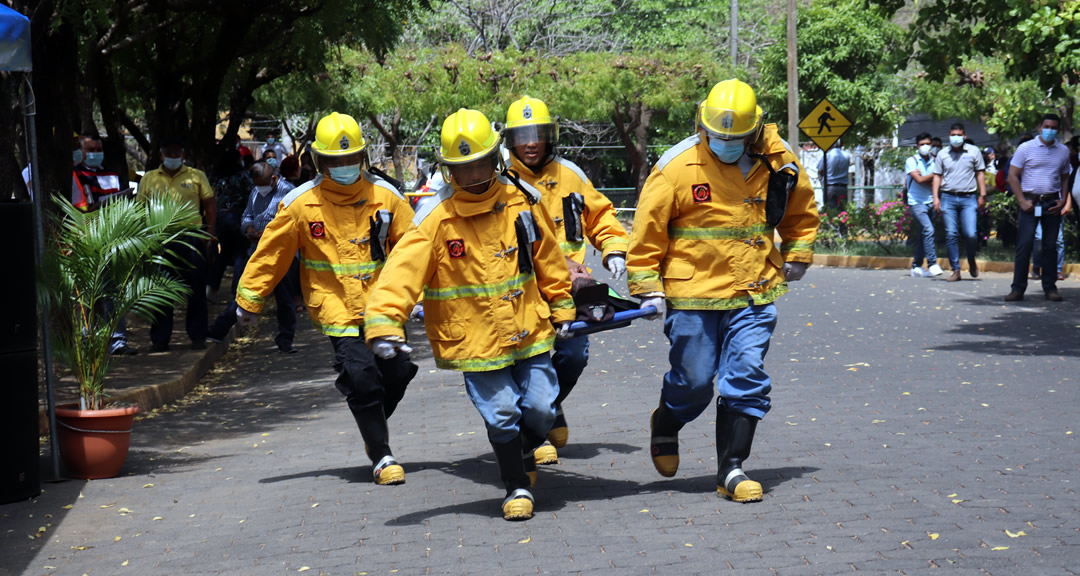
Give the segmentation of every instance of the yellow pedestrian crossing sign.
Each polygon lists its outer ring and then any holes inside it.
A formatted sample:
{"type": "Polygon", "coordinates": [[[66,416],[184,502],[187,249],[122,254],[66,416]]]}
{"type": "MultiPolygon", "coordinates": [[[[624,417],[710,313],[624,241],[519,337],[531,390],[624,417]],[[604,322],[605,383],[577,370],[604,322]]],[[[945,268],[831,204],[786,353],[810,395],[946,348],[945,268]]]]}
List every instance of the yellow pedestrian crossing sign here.
{"type": "Polygon", "coordinates": [[[852,125],[845,115],[840,112],[828,99],[824,98],[815,106],[808,116],[797,125],[808,137],[824,151],[829,150],[835,143],[852,125]]]}

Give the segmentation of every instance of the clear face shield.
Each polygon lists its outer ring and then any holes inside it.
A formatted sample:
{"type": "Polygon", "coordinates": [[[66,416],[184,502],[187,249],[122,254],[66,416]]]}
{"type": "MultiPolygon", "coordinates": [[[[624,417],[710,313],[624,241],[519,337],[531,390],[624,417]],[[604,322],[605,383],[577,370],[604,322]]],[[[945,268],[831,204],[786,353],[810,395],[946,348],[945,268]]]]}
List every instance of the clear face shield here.
{"type": "Polygon", "coordinates": [[[443,179],[468,192],[475,194],[481,194],[487,191],[491,184],[502,170],[502,159],[496,146],[491,152],[485,156],[469,162],[460,164],[449,164],[442,161],[441,168],[443,179]]]}
{"type": "Polygon", "coordinates": [[[505,144],[526,166],[535,167],[552,154],[558,139],[557,124],[536,124],[504,129],[505,144]]]}

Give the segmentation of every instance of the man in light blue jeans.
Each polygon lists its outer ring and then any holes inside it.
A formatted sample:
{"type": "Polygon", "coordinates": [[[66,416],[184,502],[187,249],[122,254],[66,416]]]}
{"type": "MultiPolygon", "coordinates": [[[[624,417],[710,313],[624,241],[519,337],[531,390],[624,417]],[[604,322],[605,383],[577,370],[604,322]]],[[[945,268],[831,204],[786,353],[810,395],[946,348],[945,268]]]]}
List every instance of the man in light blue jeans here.
{"type": "Polygon", "coordinates": [[[907,184],[907,201],[910,211],[918,226],[918,237],[915,241],[915,245],[911,276],[916,277],[941,275],[943,271],[937,263],[935,247],[935,233],[930,212],[933,205],[932,183],[935,163],[931,155],[931,135],[924,132],[916,136],[917,153],[908,159],[905,164],[905,171],[908,175],[907,184]],[[925,257],[929,269],[923,270],[921,266],[925,257]]]}
{"type": "Polygon", "coordinates": [[[953,283],[961,279],[959,253],[959,237],[961,230],[965,240],[966,255],[971,277],[977,277],[979,272],[975,259],[978,246],[976,227],[977,210],[985,206],[986,186],[984,177],[985,165],[981,152],[976,146],[965,143],[966,133],[963,124],[955,123],[950,127],[949,143],[950,147],[939,152],[935,160],[932,190],[934,209],[942,211],[945,226],[947,250],[953,274],[946,280],[953,283]]]}

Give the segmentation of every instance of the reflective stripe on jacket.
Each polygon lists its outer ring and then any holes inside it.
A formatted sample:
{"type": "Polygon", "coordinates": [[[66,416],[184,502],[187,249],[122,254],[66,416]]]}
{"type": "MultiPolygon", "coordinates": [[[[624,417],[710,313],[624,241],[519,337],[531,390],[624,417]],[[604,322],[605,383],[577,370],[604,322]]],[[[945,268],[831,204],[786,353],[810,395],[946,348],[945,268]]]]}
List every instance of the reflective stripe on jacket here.
{"type": "Polygon", "coordinates": [[[556,226],[555,231],[562,253],[576,262],[584,263],[586,244],[585,239],[601,251],[604,259],[613,252],[625,253],[629,243],[629,236],[622,225],[618,222],[612,202],[605,196],[596,190],[582,170],[575,163],[558,156],[535,172],[526,166],[511,152],[510,157],[512,168],[519,173],[521,179],[541,192],[544,205],[556,226]],[[582,202],[579,209],[572,213],[569,208],[571,196],[577,194],[582,202]],[[568,231],[576,228],[580,232],[573,238],[568,238],[568,231]]]}
{"type": "Polygon", "coordinates": [[[275,217],[265,228],[254,253],[248,262],[238,285],[236,299],[239,306],[253,312],[261,312],[264,303],[287,272],[298,249],[301,257],[300,277],[303,296],[314,326],[328,336],[358,336],[365,319],[364,311],[369,296],[383,267],[383,262],[372,258],[371,239],[372,221],[382,209],[393,215],[387,237],[389,250],[399,241],[409,227],[413,212],[405,198],[389,184],[365,172],[362,178],[347,188],[320,177],[294,190],[285,197],[275,217]]]}
{"type": "Polygon", "coordinates": [[[789,193],[786,212],[776,229],[782,241],[779,251],[774,244],[774,230],[766,224],[765,197],[771,171],[756,159],[745,177],[738,164],[721,164],[705,142],[697,135],[687,138],[663,155],[647,179],[637,207],[627,262],[629,287],[632,296],[663,291],[673,309],[731,309],[772,302],[788,290],[781,271],[785,261],[811,263],[819,218],[812,187],[796,157],[778,135],[774,124],[764,128],[762,151],[774,170],[796,170],[799,177],[789,193]]]}
{"type": "Polygon", "coordinates": [[[497,370],[552,349],[554,341],[553,322],[573,321],[576,313],[570,293],[569,271],[553,235],[554,224],[540,204],[530,206],[526,194],[502,176],[484,194],[476,195],[446,185],[426,202],[413,221],[415,225],[396,246],[387,261],[386,269],[368,304],[365,337],[370,341],[378,336],[405,338],[403,326],[414,303],[423,295],[426,330],[438,368],[474,372],[497,370]],[[535,221],[536,240],[524,246],[519,242],[518,221],[535,221]]]}

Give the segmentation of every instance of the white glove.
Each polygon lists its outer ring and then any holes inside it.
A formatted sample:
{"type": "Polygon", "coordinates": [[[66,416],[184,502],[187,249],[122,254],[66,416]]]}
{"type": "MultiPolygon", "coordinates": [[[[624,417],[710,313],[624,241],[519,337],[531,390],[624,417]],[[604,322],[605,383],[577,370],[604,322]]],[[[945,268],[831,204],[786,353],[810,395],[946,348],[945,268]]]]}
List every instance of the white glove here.
{"type": "Polygon", "coordinates": [[[413,349],[404,342],[395,342],[382,338],[376,338],[372,339],[371,347],[373,354],[379,358],[385,360],[395,357],[399,351],[410,353],[413,349]]]}
{"type": "Polygon", "coordinates": [[[655,297],[650,297],[641,301],[640,306],[642,308],[653,306],[657,312],[653,315],[645,317],[647,320],[664,319],[666,315],[666,302],[664,296],[659,296],[655,297]]]}
{"type": "Polygon", "coordinates": [[[412,309],[409,314],[409,320],[413,320],[418,319],[423,312],[424,308],[422,303],[416,303],[412,309]]]}
{"type": "Polygon", "coordinates": [[[246,310],[239,306],[237,306],[236,311],[237,324],[239,327],[244,328],[253,325],[257,322],[258,314],[246,310]]]}
{"type": "Polygon", "coordinates": [[[565,322],[557,325],[556,338],[558,340],[566,340],[574,337],[574,333],[570,329],[570,322],[565,322]]]}
{"type": "Polygon", "coordinates": [[[786,262],[783,266],[783,271],[786,281],[791,282],[800,280],[804,275],[807,269],[807,264],[799,262],[786,262]]]}
{"type": "Polygon", "coordinates": [[[615,280],[620,280],[626,273],[626,262],[624,257],[620,255],[610,255],[605,262],[606,268],[611,272],[612,276],[615,280]]]}

